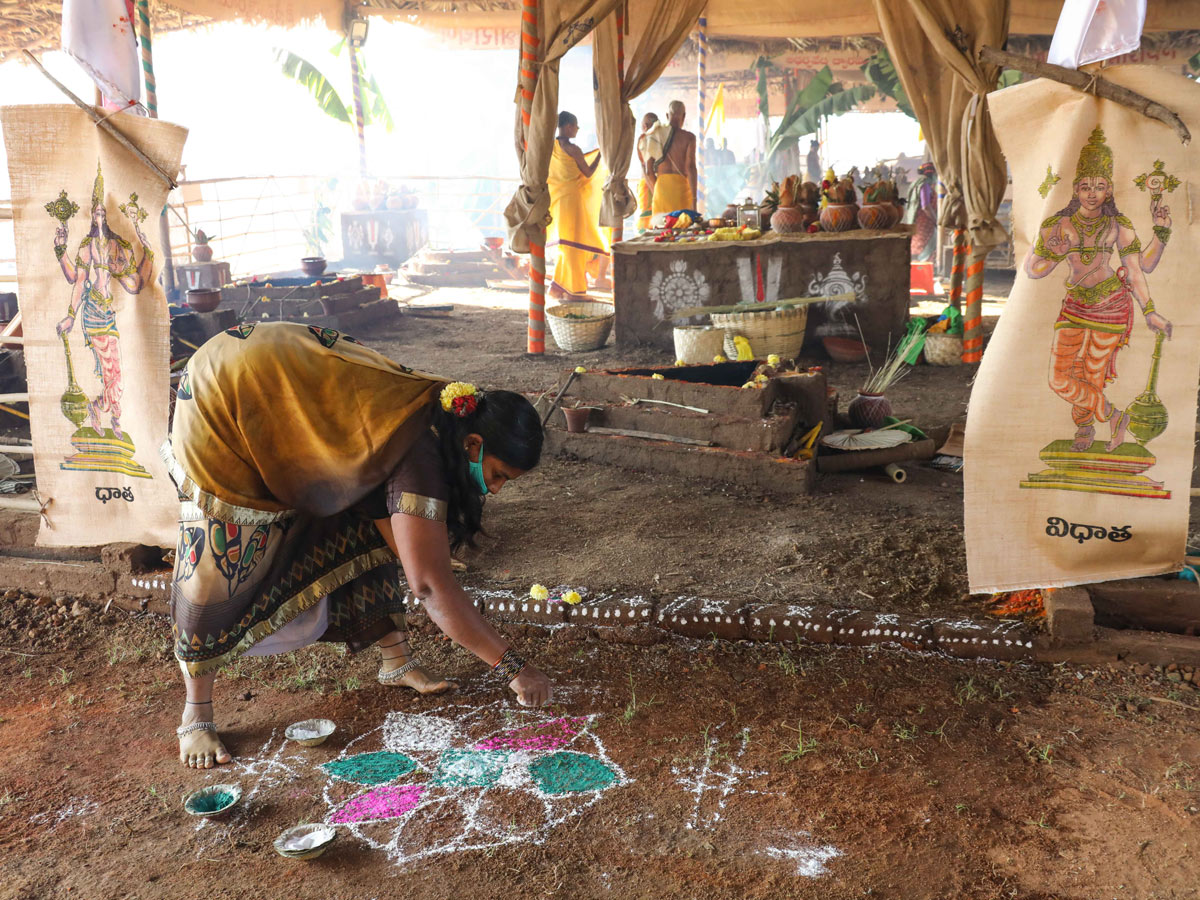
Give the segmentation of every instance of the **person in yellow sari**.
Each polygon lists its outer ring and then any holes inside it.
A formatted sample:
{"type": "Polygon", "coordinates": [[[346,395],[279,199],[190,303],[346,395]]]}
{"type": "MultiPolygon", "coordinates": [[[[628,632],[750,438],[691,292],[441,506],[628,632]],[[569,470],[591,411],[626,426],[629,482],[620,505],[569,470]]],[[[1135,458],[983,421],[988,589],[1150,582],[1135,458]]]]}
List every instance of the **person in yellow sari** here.
{"type": "Polygon", "coordinates": [[[643,174],[638,183],[638,220],[637,225],[639,233],[645,232],[649,227],[651,216],[652,195],[648,173],[651,163],[649,152],[649,133],[659,121],[658,117],[655,113],[651,112],[644,115],[642,122],[642,133],[638,139],[636,148],[643,174]]]}
{"type": "Polygon", "coordinates": [[[695,135],[683,129],[685,114],[684,104],[676,100],[669,104],[668,132],[661,137],[656,137],[665,127],[660,125],[649,132],[648,147],[651,165],[647,168],[652,194],[652,215],[684,209],[695,209],[697,179],[695,135]]]}
{"type": "Polygon", "coordinates": [[[599,149],[586,154],[571,141],[579,132],[577,118],[564,110],[559,116],[559,134],[553,150],[548,178],[551,201],[550,210],[552,222],[548,230],[548,247],[557,244],[557,260],[550,289],[551,296],[558,298],[565,296],[581,297],[587,294],[589,272],[598,283],[606,278],[611,240],[609,229],[601,229],[598,224],[603,184],[606,173],[601,165],[599,149]]]}

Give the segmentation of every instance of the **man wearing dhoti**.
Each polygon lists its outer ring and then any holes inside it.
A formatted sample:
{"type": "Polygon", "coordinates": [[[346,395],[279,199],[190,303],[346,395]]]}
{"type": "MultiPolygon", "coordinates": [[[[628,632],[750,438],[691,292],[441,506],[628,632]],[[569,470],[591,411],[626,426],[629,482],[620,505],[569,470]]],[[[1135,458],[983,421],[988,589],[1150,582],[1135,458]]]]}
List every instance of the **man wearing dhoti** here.
{"type": "Polygon", "coordinates": [[[636,147],[643,174],[638,183],[638,232],[644,232],[649,226],[651,215],[651,195],[649,170],[651,163],[649,156],[649,133],[659,122],[658,116],[654,113],[646,113],[642,121],[642,133],[638,139],[636,147]]]}
{"type": "Polygon", "coordinates": [[[559,134],[553,149],[548,177],[552,223],[548,232],[548,246],[557,243],[557,260],[549,293],[554,297],[587,295],[589,271],[598,283],[606,279],[610,240],[598,224],[605,172],[596,173],[601,166],[599,149],[585,154],[573,141],[579,131],[577,118],[570,112],[564,111],[559,113],[559,134]]]}
{"type": "Polygon", "coordinates": [[[1068,267],[1065,298],[1055,328],[1051,353],[1050,388],[1072,406],[1072,417],[1077,428],[1071,450],[1087,452],[1095,439],[1095,422],[1108,423],[1112,433],[1105,449],[1111,453],[1123,442],[1130,420],[1130,411],[1117,408],[1105,395],[1105,388],[1117,378],[1116,353],[1129,342],[1137,312],[1151,331],[1170,337],[1172,324],[1155,310],[1145,276],[1158,265],[1170,235],[1170,209],[1152,202],[1154,236],[1144,249],[1130,220],[1118,211],[1113,198],[1113,155],[1098,125],[1081,151],[1073,186],[1075,195],[1067,207],[1042,222],[1037,239],[1026,259],[1024,269],[1030,278],[1044,278],[1064,261],[1068,267]],[[1115,273],[1111,261],[1114,249],[1120,259],[1115,273]]]}
{"type": "Polygon", "coordinates": [[[697,183],[696,150],[696,136],[683,129],[686,111],[683,102],[676,100],[669,104],[668,125],[655,127],[647,134],[647,148],[651,163],[646,173],[652,194],[652,214],[668,213],[683,209],[694,209],[697,183]]]}

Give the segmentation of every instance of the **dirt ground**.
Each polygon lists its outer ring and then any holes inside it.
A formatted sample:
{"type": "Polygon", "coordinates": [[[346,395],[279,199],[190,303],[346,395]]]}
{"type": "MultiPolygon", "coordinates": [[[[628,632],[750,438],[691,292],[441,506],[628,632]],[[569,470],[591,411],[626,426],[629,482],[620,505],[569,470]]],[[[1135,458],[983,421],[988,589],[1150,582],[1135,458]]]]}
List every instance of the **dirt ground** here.
{"type": "Polygon", "coordinates": [[[323,898],[565,897],[752,898],[1192,898],[1200,881],[1200,737],[1200,695],[1173,673],[973,662],[823,646],[733,645],[669,639],[648,648],[609,643],[578,627],[511,636],[557,680],[558,700],[548,714],[519,710],[465,653],[430,635],[418,639],[419,653],[463,686],[450,698],[422,698],[374,683],[375,653],[346,658],[326,644],[285,657],[241,661],[217,682],[217,714],[237,761],[218,771],[193,773],[177,764],[172,731],[182,702],[177,671],[167,656],[167,627],[152,616],[87,610],[53,625],[54,606],[9,596],[0,608],[0,755],[1,898],[323,898]],[[510,778],[490,788],[438,788],[432,771],[446,746],[466,746],[499,728],[529,726],[564,715],[587,726],[570,749],[601,759],[618,777],[598,794],[547,801],[510,778]],[[388,820],[343,831],[326,856],[311,862],[283,861],[271,849],[277,835],[292,824],[321,820],[362,788],[330,779],[318,766],[340,757],[384,749],[406,751],[423,765],[402,782],[426,785],[429,804],[402,821],[388,820]],[[180,798],[200,785],[238,782],[245,799],[229,817],[200,825],[182,812],[180,798]],[[333,718],[339,730],[321,747],[303,748],[281,737],[289,722],[314,716],[333,718]],[[412,740],[416,725],[453,730],[459,743],[412,740]]]}
{"type": "MultiPolygon", "coordinates": [[[[670,636],[649,647],[611,643],[585,627],[509,629],[510,636],[557,684],[550,712],[521,710],[463,653],[430,633],[419,637],[418,653],[462,686],[449,698],[422,698],[374,683],[375,652],[349,658],[330,645],[237,664],[217,681],[217,716],[237,760],[218,771],[194,773],[177,764],[173,731],[183,699],[163,619],[7,592],[0,600],[0,898],[377,898],[508,897],[811,898],[1190,898],[1200,896],[1200,737],[1200,671],[997,663],[827,646],[703,643],[670,636]],[[404,816],[345,827],[327,855],[308,863],[279,859],[271,844],[285,827],[347,814],[369,789],[334,779],[321,764],[382,749],[409,755],[417,769],[395,782],[424,799],[404,816]],[[463,786],[443,776],[446,760],[522,728],[571,731],[565,753],[588,757],[612,779],[601,789],[552,795],[532,786],[545,750],[513,752],[495,783],[463,786]],[[244,801],[226,818],[201,824],[184,814],[180,797],[202,785],[238,782],[244,801]],[[303,748],[282,737],[287,723],[328,716],[339,730],[321,747],[303,748]]],[[[904,486],[865,474],[821,477],[811,498],[787,501],[719,485],[548,458],[539,469],[507,487],[486,513],[489,536],[469,561],[468,584],[523,590],[531,583],[640,595],[823,601],[886,610],[979,615],[980,600],[966,595],[960,476],[914,466],[904,486]]],[[[521,299],[480,291],[442,291],[425,299],[457,305],[449,319],[407,318],[356,336],[406,364],[490,387],[545,391],[566,368],[669,363],[659,352],[523,355],[521,299]]],[[[919,367],[892,394],[898,413],[930,428],[964,419],[972,369],[919,367]]],[[[867,370],[815,359],[846,400],[867,370]]]]}

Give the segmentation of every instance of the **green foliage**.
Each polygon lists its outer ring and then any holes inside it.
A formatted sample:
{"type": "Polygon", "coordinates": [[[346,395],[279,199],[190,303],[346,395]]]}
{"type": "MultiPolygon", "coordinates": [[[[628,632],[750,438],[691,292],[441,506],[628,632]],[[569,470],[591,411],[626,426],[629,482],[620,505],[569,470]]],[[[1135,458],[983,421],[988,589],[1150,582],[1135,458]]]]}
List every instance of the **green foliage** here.
{"type": "Polygon", "coordinates": [[[332,217],[332,199],[338,184],[338,178],[328,178],[319,182],[314,192],[314,207],[308,226],[304,228],[302,234],[306,244],[306,249],[309,255],[324,256],[326,246],[332,240],[334,227],[332,217]]]}
{"type": "Polygon", "coordinates": [[[997,90],[999,90],[1015,85],[1021,82],[1023,77],[1022,73],[1016,70],[1011,69],[1007,69],[1002,71],[998,79],[997,86],[997,90]]]}
{"type": "Polygon", "coordinates": [[[893,99],[897,102],[899,109],[907,115],[915,119],[916,117],[887,49],[883,48],[871,57],[861,68],[871,83],[880,93],[893,99]]]}
{"type": "Polygon", "coordinates": [[[839,83],[831,86],[829,95],[810,107],[793,122],[792,131],[797,136],[815,133],[823,119],[851,111],[876,95],[876,88],[871,85],[857,85],[849,89],[843,89],[839,83]]]}
{"type": "Polygon", "coordinates": [[[286,50],[276,49],[276,58],[281,64],[281,69],[284,75],[305,87],[314,98],[322,111],[338,121],[349,124],[352,120],[349,111],[336,89],[318,69],[305,59],[286,50]]]}
{"type": "MultiPolygon", "coordinates": [[[[277,48],[275,54],[284,75],[300,84],[307,89],[323,112],[340,122],[353,124],[352,100],[346,101],[326,75],[304,58],[285,50],[277,48]]],[[[368,72],[360,52],[358,59],[363,108],[364,125],[382,124],[388,132],[394,130],[394,121],[382,92],[375,77],[368,72]]],[[[346,47],[344,39],[330,49],[331,54],[339,59],[346,47]]]]}

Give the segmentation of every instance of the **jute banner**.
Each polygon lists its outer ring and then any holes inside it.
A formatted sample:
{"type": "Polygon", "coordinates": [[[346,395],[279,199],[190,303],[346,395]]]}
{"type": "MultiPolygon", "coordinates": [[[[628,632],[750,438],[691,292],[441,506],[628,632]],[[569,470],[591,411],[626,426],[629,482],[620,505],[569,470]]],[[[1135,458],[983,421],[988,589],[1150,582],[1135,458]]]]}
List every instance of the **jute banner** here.
{"type": "MultiPolygon", "coordinates": [[[[1199,243],[1192,218],[1198,145],[1183,146],[1169,127],[1122,106],[1043,79],[989,95],[988,103],[1013,175],[1013,225],[1019,272],[984,359],[971,396],[966,437],[965,524],[970,589],[981,592],[1067,585],[1177,571],[1183,566],[1188,525],[1200,354],[1200,308],[1194,300],[1199,243]]],[[[1194,133],[1200,133],[1200,87],[1176,74],[1154,67],[1107,67],[1103,75],[1178,112],[1194,133]]]]}
{"type": "MultiPolygon", "coordinates": [[[[162,265],[158,223],[168,188],[149,168],[74,106],[17,106],[0,109],[12,189],[20,307],[24,329],[33,444],[39,497],[47,505],[38,540],[40,544],[84,546],[126,541],[165,546],[175,544],[179,498],[157,453],[168,432],[169,380],[169,319],[164,293],[157,280],[162,265]]],[[[166,172],[177,172],[187,129],[123,113],[108,120],[166,172]]]]}

